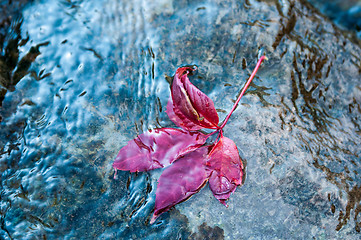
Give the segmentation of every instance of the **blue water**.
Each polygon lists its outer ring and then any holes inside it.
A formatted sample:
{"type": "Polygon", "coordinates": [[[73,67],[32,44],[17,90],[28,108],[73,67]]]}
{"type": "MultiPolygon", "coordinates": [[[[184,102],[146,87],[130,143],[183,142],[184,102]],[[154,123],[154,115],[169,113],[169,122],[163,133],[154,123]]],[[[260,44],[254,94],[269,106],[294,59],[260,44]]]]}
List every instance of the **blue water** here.
{"type": "Polygon", "coordinates": [[[336,24],[341,28],[350,30],[356,34],[361,39],[361,0],[350,0],[346,1],[340,0],[308,0],[311,4],[317,8],[323,14],[332,20],[336,24]]]}
{"type": "Polygon", "coordinates": [[[125,1],[117,0],[87,1],[40,0],[12,2],[1,0],[0,29],[1,56],[0,61],[0,168],[1,172],[0,207],[0,236],[4,239],[305,239],[360,239],[361,186],[360,169],[361,57],[360,45],[343,33],[331,21],[299,1],[227,1],[197,1],[147,0],[125,1]],[[226,208],[215,199],[207,187],[187,201],[164,214],[153,225],[149,224],[154,204],[157,180],[162,170],[136,174],[118,171],[115,179],[112,164],[120,148],[143,131],[158,127],[175,127],[164,112],[169,95],[169,85],[165,76],[172,76],[178,66],[193,64],[198,66],[198,74],[191,79],[194,84],[213,99],[221,120],[225,117],[262,52],[270,58],[263,64],[254,82],[227,124],[224,134],[235,142],[246,167],[246,181],[231,197],[226,208]]]}

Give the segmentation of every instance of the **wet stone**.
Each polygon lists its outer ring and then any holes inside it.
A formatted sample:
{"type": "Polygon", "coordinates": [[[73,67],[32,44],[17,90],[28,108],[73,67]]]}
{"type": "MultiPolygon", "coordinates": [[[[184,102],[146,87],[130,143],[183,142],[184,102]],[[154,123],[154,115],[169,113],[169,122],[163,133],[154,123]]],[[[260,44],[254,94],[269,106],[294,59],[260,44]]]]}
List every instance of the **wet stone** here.
{"type": "Polygon", "coordinates": [[[232,0],[182,1],[163,0],[152,3],[141,0],[64,1],[44,0],[17,5],[16,11],[9,8],[16,1],[2,1],[4,15],[0,15],[0,104],[0,239],[80,239],[290,239],[360,239],[360,160],[361,66],[361,46],[353,31],[342,30],[305,1],[232,0]],[[235,142],[246,167],[245,183],[231,195],[227,209],[215,199],[207,187],[189,199],[159,217],[153,225],[148,224],[152,215],[158,178],[162,169],[139,174],[117,171],[116,178],[112,164],[119,150],[138,134],[157,127],[175,127],[165,112],[170,90],[165,76],[173,76],[177,67],[196,64],[198,71],[190,80],[213,100],[221,121],[226,116],[260,56],[263,52],[270,59],[263,63],[254,81],[224,129],[224,135],[235,142]]]}

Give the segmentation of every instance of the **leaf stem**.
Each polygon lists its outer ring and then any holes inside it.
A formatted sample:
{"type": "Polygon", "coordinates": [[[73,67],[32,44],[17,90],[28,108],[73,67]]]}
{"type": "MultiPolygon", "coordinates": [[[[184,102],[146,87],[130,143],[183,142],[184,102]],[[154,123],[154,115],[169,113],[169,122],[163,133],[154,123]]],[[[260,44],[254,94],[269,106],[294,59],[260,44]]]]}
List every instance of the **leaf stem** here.
{"type": "Polygon", "coordinates": [[[267,60],[269,59],[265,56],[262,56],[258,61],[256,66],[248,80],[242,90],[237,100],[233,106],[233,107],[225,119],[220,127],[220,129],[223,129],[224,125],[225,126],[229,119],[232,114],[236,108],[238,104],[248,87],[255,76],[263,60],[267,60]]]}
{"type": "Polygon", "coordinates": [[[215,130],[217,131],[214,131],[206,135],[207,137],[207,138],[218,132],[220,130],[215,130]]]}

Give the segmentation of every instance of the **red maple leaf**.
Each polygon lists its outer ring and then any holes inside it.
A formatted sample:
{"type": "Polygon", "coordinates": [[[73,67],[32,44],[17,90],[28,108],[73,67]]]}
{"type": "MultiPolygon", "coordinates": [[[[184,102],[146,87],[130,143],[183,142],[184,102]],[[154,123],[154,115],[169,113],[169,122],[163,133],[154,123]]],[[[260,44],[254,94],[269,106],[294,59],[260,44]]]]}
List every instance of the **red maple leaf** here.
{"type": "Polygon", "coordinates": [[[214,196],[227,207],[226,201],[238,186],[242,184],[243,170],[243,165],[236,146],[232,140],[223,136],[223,129],[255,75],[261,64],[267,58],[263,55],[259,60],[255,68],[234,105],[220,127],[219,118],[212,100],[189,81],[188,76],[195,71],[196,67],[182,67],[177,69],[171,87],[171,96],[168,102],[166,111],[169,117],[176,125],[183,129],[163,128],[150,130],[129,141],[119,152],[113,164],[115,170],[135,172],[147,171],[159,168],[167,167],[159,178],[156,193],[155,208],[151,223],[153,223],[159,215],[167,211],[176,204],[186,200],[201,189],[208,182],[214,196]],[[205,140],[213,134],[218,134],[217,139],[213,144],[207,145],[205,140]],[[211,133],[206,135],[199,131],[201,128],[216,129],[211,133]]]}

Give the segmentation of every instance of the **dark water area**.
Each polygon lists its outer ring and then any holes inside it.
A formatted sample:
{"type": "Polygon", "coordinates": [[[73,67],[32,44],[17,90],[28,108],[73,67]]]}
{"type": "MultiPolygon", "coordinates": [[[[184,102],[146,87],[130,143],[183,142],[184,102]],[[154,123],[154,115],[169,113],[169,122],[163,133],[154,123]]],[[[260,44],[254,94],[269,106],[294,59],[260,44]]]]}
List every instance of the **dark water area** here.
{"type": "Polygon", "coordinates": [[[30,1],[0,1],[0,239],[360,239],[361,215],[360,142],[361,136],[361,43],[354,36],[359,29],[342,29],[308,2],[303,0],[179,1],[168,0],[146,1],[103,0],[99,1],[36,0],[30,1]],[[195,85],[212,98],[219,113],[220,119],[224,119],[257,61],[257,57],[264,52],[270,59],[263,64],[255,79],[225,128],[225,135],[235,142],[246,167],[246,181],[231,197],[226,208],[218,202],[207,187],[161,216],[153,225],[149,224],[154,205],[157,180],[162,170],[138,174],[118,171],[115,179],[112,164],[120,148],[145,130],[160,127],[175,127],[164,111],[170,94],[166,76],[172,76],[178,66],[197,64],[199,73],[191,79],[195,85]]]}
{"type": "Polygon", "coordinates": [[[350,0],[346,1],[342,0],[308,0],[312,5],[318,9],[323,14],[332,20],[336,24],[340,27],[344,29],[348,29],[355,32],[359,39],[361,36],[361,0],[350,0]]]}

